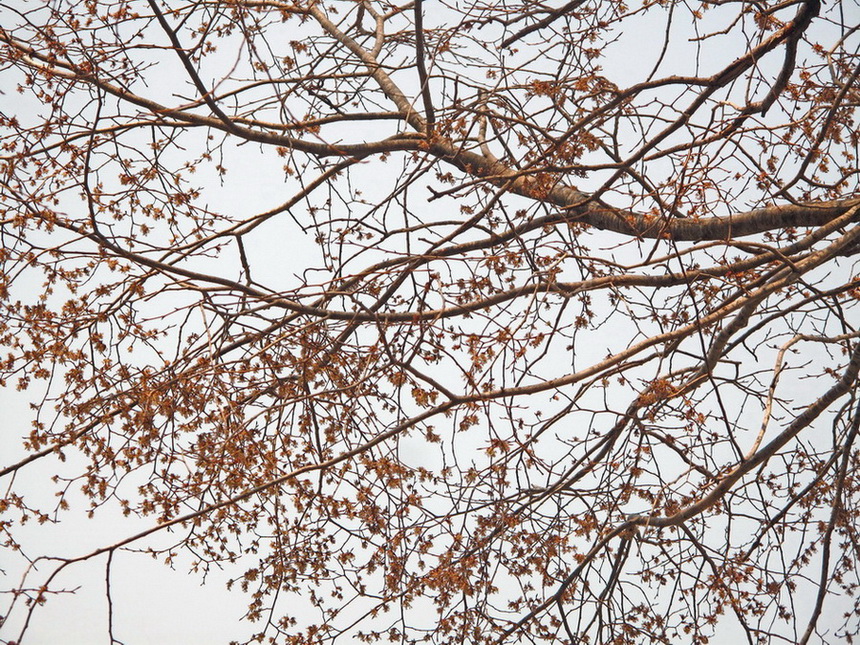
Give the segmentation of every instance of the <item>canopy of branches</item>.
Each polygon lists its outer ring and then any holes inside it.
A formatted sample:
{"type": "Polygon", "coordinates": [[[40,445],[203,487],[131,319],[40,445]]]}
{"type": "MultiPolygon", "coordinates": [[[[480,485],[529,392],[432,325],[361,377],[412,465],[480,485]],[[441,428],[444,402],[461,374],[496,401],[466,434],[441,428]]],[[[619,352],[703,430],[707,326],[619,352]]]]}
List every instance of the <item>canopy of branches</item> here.
{"type": "Polygon", "coordinates": [[[85,565],[101,562],[104,635],[134,645],[112,593],[135,580],[111,575],[114,564],[144,552],[187,571],[224,567],[243,599],[249,629],[229,622],[224,637],[276,643],[699,643],[730,638],[748,642],[846,642],[859,631],[858,332],[860,13],[856,0],[629,0],[418,0],[400,5],[379,0],[21,1],[0,3],[0,378],[4,406],[0,539],[11,558],[3,565],[2,642],[25,642],[85,565]],[[38,533],[82,515],[102,540],[45,544],[38,533]]]}

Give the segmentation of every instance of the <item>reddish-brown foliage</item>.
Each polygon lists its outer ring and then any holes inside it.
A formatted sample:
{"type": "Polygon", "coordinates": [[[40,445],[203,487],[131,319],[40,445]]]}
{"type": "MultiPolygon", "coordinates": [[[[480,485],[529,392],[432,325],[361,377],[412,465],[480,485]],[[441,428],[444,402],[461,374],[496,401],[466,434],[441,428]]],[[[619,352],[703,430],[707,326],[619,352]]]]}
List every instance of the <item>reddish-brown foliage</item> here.
{"type": "Polygon", "coordinates": [[[705,643],[728,639],[845,642],[858,631],[858,428],[860,192],[858,188],[859,8],[853,0],[772,2],[424,1],[398,5],[372,0],[67,1],[0,4],[0,376],[6,408],[0,526],[4,546],[34,560],[31,567],[5,566],[3,642],[22,642],[84,563],[107,563],[108,635],[131,645],[136,639],[113,623],[115,587],[135,582],[110,576],[114,560],[137,549],[199,573],[223,565],[246,596],[255,641],[278,643],[705,643]],[[125,537],[54,549],[32,539],[31,522],[60,523],[87,513],[94,527],[129,517],[125,537]]]}

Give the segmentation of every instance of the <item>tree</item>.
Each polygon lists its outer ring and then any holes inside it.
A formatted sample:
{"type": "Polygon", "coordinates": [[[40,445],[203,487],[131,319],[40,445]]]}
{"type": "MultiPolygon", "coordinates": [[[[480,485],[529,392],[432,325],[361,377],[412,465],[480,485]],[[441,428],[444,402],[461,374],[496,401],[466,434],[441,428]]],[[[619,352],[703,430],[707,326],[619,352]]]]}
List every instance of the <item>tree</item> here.
{"type": "MultiPolygon", "coordinates": [[[[14,417],[3,432],[23,437],[25,451],[3,463],[3,543],[33,559],[23,576],[6,585],[7,641],[22,641],[60,590],[57,580],[87,562],[106,562],[110,603],[112,561],[135,549],[201,572],[222,565],[245,592],[258,640],[281,643],[390,642],[471,643],[703,643],[732,634],[749,642],[846,642],[858,633],[858,424],[860,207],[857,108],[860,98],[857,5],[845,0],[702,2],[382,2],[375,0],[256,0],[64,2],[2,4],[2,383],[6,402],[30,402],[31,418],[14,417]],[[31,552],[25,528],[88,513],[95,528],[122,513],[131,521],[125,535],[71,556],[31,552]],[[56,497],[33,500],[33,478],[56,497]]],[[[131,643],[110,621],[110,637],[131,643]]]]}

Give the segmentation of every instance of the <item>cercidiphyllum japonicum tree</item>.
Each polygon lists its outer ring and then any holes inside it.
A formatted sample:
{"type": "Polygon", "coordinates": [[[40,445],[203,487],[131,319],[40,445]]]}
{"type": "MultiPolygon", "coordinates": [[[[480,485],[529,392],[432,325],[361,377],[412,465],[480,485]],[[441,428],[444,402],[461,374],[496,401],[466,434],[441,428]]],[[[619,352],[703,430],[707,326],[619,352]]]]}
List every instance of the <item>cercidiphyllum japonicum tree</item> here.
{"type": "MultiPolygon", "coordinates": [[[[758,642],[845,642],[858,630],[858,367],[858,131],[860,11],[852,0],[769,2],[456,2],[430,0],[398,5],[368,0],[58,2],[2,3],[2,186],[2,373],[5,400],[30,402],[32,418],[9,418],[2,431],[20,447],[3,465],[2,540],[36,561],[25,573],[6,567],[5,640],[23,641],[83,562],[112,562],[137,549],[199,569],[225,565],[247,596],[258,640],[280,643],[378,642],[483,643],[704,643],[716,636],[758,642]],[[32,522],[63,522],[80,513],[113,523],[119,512],[139,517],[120,538],[61,557],[29,548],[32,522]],[[34,487],[58,496],[33,501],[34,487]]],[[[110,637],[136,643],[111,618],[110,637]]],[[[132,581],[109,577],[108,592],[132,581]]]]}

